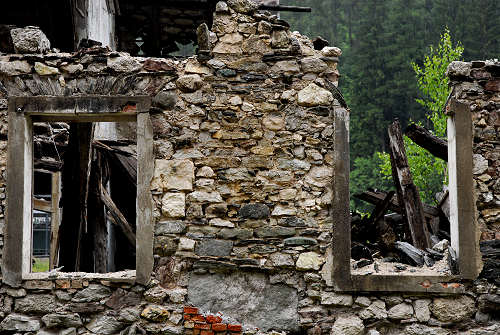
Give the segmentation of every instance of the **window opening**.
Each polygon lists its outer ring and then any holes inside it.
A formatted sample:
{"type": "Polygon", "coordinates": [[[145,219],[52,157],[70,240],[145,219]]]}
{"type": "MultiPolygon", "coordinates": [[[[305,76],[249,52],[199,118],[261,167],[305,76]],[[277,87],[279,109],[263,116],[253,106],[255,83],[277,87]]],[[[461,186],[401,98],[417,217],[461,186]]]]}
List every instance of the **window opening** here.
{"type": "MultiPolygon", "coordinates": [[[[136,226],[137,158],[135,139],[115,141],[111,140],[97,140],[94,135],[95,123],[58,123],[34,123],[34,156],[38,166],[51,167],[54,171],[33,170],[32,272],[42,272],[57,268],[61,271],[94,272],[103,273],[135,269],[136,226]],[[55,211],[58,222],[51,222],[55,211]]],[[[112,122],[113,126],[100,127],[106,129],[120,129],[112,122]]]]}

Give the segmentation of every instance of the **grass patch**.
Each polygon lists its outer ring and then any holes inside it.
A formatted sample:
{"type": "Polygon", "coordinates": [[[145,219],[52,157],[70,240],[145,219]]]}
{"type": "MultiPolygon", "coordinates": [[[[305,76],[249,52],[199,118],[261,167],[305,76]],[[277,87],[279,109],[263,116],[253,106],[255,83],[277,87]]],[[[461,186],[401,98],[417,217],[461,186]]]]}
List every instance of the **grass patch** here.
{"type": "Polygon", "coordinates": [[[32,268],[32,272],[45,272],[49,270],[49,258],[33,258],[34,262],[32,268]]]}

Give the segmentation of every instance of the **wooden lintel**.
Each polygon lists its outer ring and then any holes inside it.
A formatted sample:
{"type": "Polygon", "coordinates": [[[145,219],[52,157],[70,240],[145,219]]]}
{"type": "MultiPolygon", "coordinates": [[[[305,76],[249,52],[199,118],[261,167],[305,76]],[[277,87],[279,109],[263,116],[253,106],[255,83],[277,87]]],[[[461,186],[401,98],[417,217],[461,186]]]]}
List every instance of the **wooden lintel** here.
{"type": "Polygon", "coordinates": [[[145,96],[112,96],[86,95],[84,96],[46,96],[24,97],[11,97],[16,107],[16,112],[30,115],[66,117],[85,117],[98,116],[101,118],[107,115],[136,115],[139,110],[143,112],[149,110],[151,97],[145,96]]]}

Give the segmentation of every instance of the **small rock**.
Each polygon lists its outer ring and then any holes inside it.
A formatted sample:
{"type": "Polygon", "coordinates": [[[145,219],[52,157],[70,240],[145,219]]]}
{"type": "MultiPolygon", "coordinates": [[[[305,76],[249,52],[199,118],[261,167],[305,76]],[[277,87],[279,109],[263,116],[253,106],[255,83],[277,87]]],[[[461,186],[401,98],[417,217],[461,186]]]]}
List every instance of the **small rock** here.
{"type": "Polygon", "coordinates": [[[341,56],[342,52],[340,48],[335,47],[331,47],[325,46],[321,51],[322,55],[326,57],[337,57],[341,56]]]}
{"type": "Polygon", "coordinates": [[[225,220],[218,218],[214,218],[209,221],[209,224],[213,226],[219,227],[223,227],[234,228],[235,224],[233,222],[226,220],[225,220]]]}
{"type": "Polygon", "coordinates": [[[52,314],[45,314],[42,318],[43,323],[49,328],[60,327],[58,328],[67,327],[80,327],[82,324],[80,317],[77,313],[70,313],[66,314],[60,313],[50,313],[52,314]]]}
{"type": "Polygon", "coordinates": [[[158,322],[162,322],[167,321],[170,315],[170,313],[165,307],[158,305],[148,305],[141,313],[141,317],[142,317],[148,320],[158,322]]]}
{"type": "Polygon", "coordinates": [[[198,74],[188,74],[190,75],[185,75],[180,77],[176,80],[176,84],[179,89],[184,92],[191,93],[189,92],[194,92],[201,88],[203,84],[203,80],[201,78],[198,74]]]}
{"type": "Polygon", "coordinates": [[[36,331],[41,328],[41,322],[36,318],[13,313],[6,316],[0,324],[0,330],[4,331],[13,332],[25,332],[36,331]]]}
{"type": "Polygon", "coordinates": [[[242,205],[239,211],[239,216],[243,218],[244,219],[265,219],[269,217],[270,215],[270,210],[268,206],[264,204],[256,203],[249,203],[251,204],[246,204],[242,205]]]}
{"type": "Polygon", "coordinates": [[[324,257],[319,254],[315,252],[307,252],[299,255],[299,257],[296,263],[296,268],[299,270],[318,270],[322,267],[321,266],[325,261],[324,257]]]}
{"type": "Polygon", "coordinates": [[[165,193],[162,198],[162,212],[166,217],[175,218],[180,218],[185,216],[185,193],[165,193]]]}
{"type": "Polygon", "coordinates": [[[330,332],[331,335],[359,335],[363,334],[365,328],[363,323],[361,319],[356,316],[338,316],[330,332]]]}
{"type": "Polygon", "coordinates": [[[471,297],[465,296],[459,296],[461,297],[445,298],[435,298],[433,302],[430,306],[430,309],[432,313],[439,321],[444,322],[458,322],[470,317],[476,312],[475,301],[471,297]]]}
{"type": "Polygon", "coordinates": [[[156,224],[155,235],[172,234],[181,234],[185,232],[187,227],[185,223],[181,221],[164,221],[156,224]]]}
{"type": "Polygon", "coordinates": [[[345,294],[340,294],[333,292],[323,292],[321,295],[321,305],[347,306],[352,306],[353,302],[353,299],[351,295],[345,294]]]}
{"type": "Polygon", "coordinates": [[[44,33],[37,27],[27,27],[25,28],[15,28],[10,31],[11,36],[14,47],[16,53],[28,53],[39,54],[48,52],[50,49],[50,42],[44,33]]]}
{"type": "Polygon", "coordinates": [[[139,71],[142,67],[140,63],[135,58],[128,55],[125,56],[117,57],[107,59],[107,66],[111,69],[117,72],[132,72],[139,71]]]}
{"type": "Polygon", "coordinates": [[[188,251],[194,251],[196,241],[191,239],[181,237],[179,241],[178,248],[179,250],[188,251]]]}
{"type": "Polygon", "coordinates": [[[329,105],[333,100],[333,96],[331,92],[318,86],[317,84],[311,83],[306,87],[298,92],[298,104],[302,106],[311,107],[322,105],[329,105]]]}
{"type": "Polygon", "coordinates": [[[34,65],[35,70],[38,74],[43,76],[46,75],[52,75],[59,74],[59,70],[57,68],[49,66],[39,62],[35,62],[35,67],[34,65]]]}
{"type": "Polygon", "coordinates": [[[229,241],[213,239],[205,239],[197,243],[195,251],[196,254],[202,256],[218,256],[220,257],[225,256],[229,256],[231,252],[233,246],[233,242],[229,241]]]}
{"type": "Polygon", "coordinates": [[[417,299],[419,300],[415,300],[413,305],[415,311],[415,315],[418,321],[422,322],[426,322],[429,321],[431,315],[430,313],[429,306],[431,302],[431,300],[427,299],[417,299]]]}
{"type": "Polygon", "coordinates": [[[404,303],[394,306],[388,310],[388,318],[393,319],[399,320],[404,319],[408,319],[412,317],[414,312],[413,308],[410,304],[404,303]]]}

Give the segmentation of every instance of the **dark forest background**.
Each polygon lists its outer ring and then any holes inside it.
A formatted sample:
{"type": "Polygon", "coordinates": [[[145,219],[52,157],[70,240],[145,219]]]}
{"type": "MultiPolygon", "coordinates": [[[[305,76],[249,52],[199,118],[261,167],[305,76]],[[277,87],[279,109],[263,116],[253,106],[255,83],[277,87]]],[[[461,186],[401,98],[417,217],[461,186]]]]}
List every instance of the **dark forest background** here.
{"type": "Polygon", "coordinates": [[[351,194],[362,191],[368,187],[385,188],[389,187],[388,183],[378,176],[378,165],[376,152],[386,151],[386,127],[395,118],[399,118],[404,127],[411,120],[416,122],[421,121],[425,127],[433,128],[425,116],[428,112],[414,100],[420,97],[411,61],[421,65],[430,45],[436,46],[447,26],[454,43],[460,41],[464,48],[463,59],[467,61],[500,58],[500,0],[281,0],[279,4],[312,7],[312,13],[281,12],[281,17],[289,22],[292,30],[297,30],[310,37],[321,36],[327,39],[331,46],[340,47],[343,51],[339,65],[341,76],[339,86],[351,110],[350,131],[351,171],[351,194]]]}

